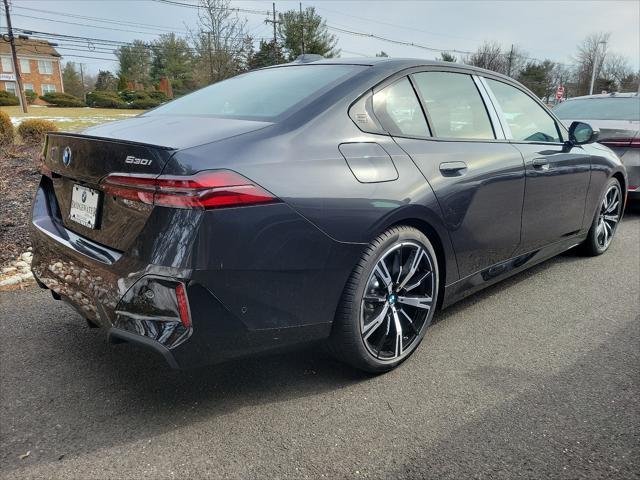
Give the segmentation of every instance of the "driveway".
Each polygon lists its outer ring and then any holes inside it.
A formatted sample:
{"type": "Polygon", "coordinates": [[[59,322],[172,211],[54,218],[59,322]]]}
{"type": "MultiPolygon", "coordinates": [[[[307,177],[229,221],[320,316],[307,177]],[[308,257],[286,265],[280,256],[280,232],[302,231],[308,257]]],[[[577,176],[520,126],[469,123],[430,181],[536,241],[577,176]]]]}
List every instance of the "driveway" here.
{"type": "Polygon", "coordinates": [[[314,478],[639,478],[640,467],[640,212],[628,213],[608,254],[588,259],[569,252],[440,312],[417,353],[397,370],[378,377],[365,376],[329,359],[318,348],[245,360],[184,372],[173,372],[156,356],[127,345],[107,345],[103,331],[89,329],[77,313],[38,288],[0,294],[0,477],[5,478],[314,478]]]}

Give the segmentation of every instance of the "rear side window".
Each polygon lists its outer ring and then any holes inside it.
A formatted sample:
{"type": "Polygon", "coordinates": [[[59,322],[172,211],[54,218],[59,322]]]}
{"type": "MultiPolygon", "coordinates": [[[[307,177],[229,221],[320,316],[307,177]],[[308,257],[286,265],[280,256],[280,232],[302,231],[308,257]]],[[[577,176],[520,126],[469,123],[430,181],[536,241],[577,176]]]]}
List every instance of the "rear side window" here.
{"type": "Polygon", "coordinates": [[[553,109],[554,113],[561,119],[578,120],[617,120],[640,121],[640,97],[634,97],[585,98],[585,99],[568,100],[560,104],[553,109]]]}
{"type": "Polygon", "coordinates": [[[496,98],[511,132],[511,139],[517,141],[548,142],[561,142],[555,120],[536,102],[525,93],[514,87],[498,81],[486,79],[496,98]]]}
{"type": "Polygon", "coordinates": [[[417,88],[424,102],[431,124],[434,136],[448,138],[471,139],[494,139],[495,137],[487,111],[483,101],[471,76],[464,74],[441,72],[424,72],[413,75],[417,88]]]}
{"type": "Polygon", "coordinates": [[[415,93],[408,79],[404,76],[402,79],[388,86],[373,95],[373,106],[375,115],[387,131],[393,135],[401,135],[413,137],[424,137],[429,135],[429,130],[422,109],[415,93]]]}
{"type": "Polygon", "coordinates": [[[145,116],[168,115],[183,115],[206,116],[268,120],[276,117],[304,101],[329,89],[366,68],[358,65],[303,65],[272,68],[250,72],[219,82],[163,105],[145,114],[145,116]]]}

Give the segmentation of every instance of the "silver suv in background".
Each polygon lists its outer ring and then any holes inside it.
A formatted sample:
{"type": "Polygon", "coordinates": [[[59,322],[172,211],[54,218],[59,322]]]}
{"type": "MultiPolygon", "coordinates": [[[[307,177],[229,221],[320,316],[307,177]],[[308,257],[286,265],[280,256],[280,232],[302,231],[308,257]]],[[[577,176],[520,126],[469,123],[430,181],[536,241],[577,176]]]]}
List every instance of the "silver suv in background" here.
{"type": "Polygon", "coordinates": [[[573,121],[586,121],[595,129],[600,129],[598,142],[612,149],[620,158],[626,166],[629,180],[628,191],[629,198],[640,200],[640,96],[636,93],[613,93],[578,97],[570,99],[556,106],[553,111],[560,120],[568,127],[573,121]]]}

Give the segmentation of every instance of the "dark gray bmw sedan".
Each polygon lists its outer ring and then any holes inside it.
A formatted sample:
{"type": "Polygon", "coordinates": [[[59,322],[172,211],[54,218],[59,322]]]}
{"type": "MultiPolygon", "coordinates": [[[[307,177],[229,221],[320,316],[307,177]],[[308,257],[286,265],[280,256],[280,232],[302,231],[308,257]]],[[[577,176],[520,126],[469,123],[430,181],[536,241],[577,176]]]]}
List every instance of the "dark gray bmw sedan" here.
{"type": "Polygon", "coordinates": [[[586,123],[574,122],[568,130],[531,92],[510,78],[468,66],[419,60],[377,59],[306,61],[250,72],[210,86],[131,119],[89,129],[81,134],[49,133],[41,165],[43,175],[33,203],[33,271],[41,287],[74,306],[92,326],[104,328],[110,340],[134,343],[160,352],[172,367],[187,367],[306,342],[324,341],[335,356],[358,368],[372,372],[388,371],[409,357],[419,345],[437,309],[575,246],[593,256],[607,251],[623,211],[628,182],[624,166],[610,149],[594,142],[597,135],[586,123]]]}

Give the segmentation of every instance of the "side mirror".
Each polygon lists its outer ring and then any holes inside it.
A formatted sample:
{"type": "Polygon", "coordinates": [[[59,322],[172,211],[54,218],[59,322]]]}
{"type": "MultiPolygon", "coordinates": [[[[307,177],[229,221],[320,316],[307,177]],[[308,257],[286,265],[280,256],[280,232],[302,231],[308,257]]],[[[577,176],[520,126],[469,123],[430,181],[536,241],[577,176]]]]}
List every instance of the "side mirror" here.
{"type": "Polygon", "coordinates": [[[593,143],[597,141],[599,134],[599,130],[595,130],[588,124],[583,122],[573,121],[569,129],[569,141],[574,145],[579,145],[593,143]]]}

